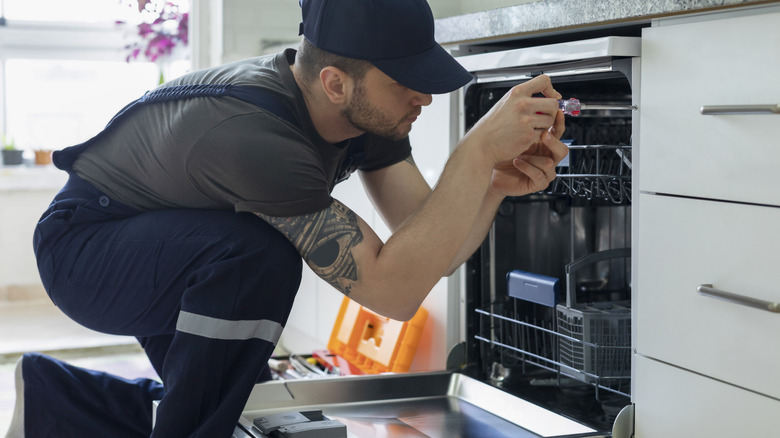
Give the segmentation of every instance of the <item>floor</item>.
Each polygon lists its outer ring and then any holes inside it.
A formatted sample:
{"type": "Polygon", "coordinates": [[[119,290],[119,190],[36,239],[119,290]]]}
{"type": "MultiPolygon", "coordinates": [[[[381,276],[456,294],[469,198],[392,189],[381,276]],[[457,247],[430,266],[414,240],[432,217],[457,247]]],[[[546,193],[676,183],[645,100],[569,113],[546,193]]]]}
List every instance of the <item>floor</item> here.
{"type": "Polygon", "coordinates": [[[36,302],[32,303],[0,305],[0,436],[4,436],[9,426],[15,400],[14,379],[14,370],[18,359],[22,353],[32,351],[42,352],[82,367],[106,371],[127,378],[147,377],[157,378],[155,373],[142,350],[134,338],[107,335],[95,332],[80,326],[69,319],[48,301],[36,302]]]}

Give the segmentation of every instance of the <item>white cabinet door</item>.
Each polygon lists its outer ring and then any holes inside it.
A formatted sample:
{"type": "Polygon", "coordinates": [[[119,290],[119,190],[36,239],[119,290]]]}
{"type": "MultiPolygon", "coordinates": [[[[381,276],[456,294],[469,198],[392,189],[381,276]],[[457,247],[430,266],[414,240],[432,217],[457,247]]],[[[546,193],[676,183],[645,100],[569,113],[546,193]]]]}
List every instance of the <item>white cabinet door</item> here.
{"type": "Polygon", "coordinates": [[[640,196],[639,228],[637,256],[641,273],[638,277],[638,293],[634,304],[638,321],[635,344],[639,353],[745,388],[780,399],[780,348],[780,314],[728,302],[700,295],[696,290],[699,285],[710,284],[719,289],[766,301],[780,302],[780,285],[778,281],[778,252],[780,248],[780,208],[756,206],[644,194],[640,196]]]}
{"type": "Polygon", "coordinates": [[[668,25],[644,29],[642,40],[642,71],[640,119],[641,135],[639,186],[644,191],[765,204],[780,205],[780,114],[724,115],[701,115],[700,108],[705,105],[780,105],[780,12],[691,23],[668,25]]]}
{"type": "Polygon", "coordinates": [[[640,356],[635,362],[637,381],[634,395],[641,400],[635,407],[635,438],[766,438],[779,436],[777,418],[780,411],[780,401],[747,391],[640,356]]]}

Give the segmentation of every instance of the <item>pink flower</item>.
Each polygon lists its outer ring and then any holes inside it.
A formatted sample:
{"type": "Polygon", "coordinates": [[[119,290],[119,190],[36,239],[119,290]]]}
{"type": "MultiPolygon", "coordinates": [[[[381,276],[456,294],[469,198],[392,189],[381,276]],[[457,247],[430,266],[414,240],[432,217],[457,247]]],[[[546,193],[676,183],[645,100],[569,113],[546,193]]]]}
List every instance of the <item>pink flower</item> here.
{"type": "Polygon", "coordinates": [[[146,38],[149,34],[154,33],[154,31],[151,24],[147,23],[140,23],[138,26],[138,35],[142,37],[142,38],[146,38]]]}
{"type": "MultiPolygon", "coordinates": [[[[188,23],[189,13],[180,11],[179,6],[171,0],[161,4],[148,0],[138,0],[139,12],[144,10],[154,15],[154,19],[150,22],[142,22],[137,27],[137,33],[139,40],[125,47],[130,50],[125,60],[137,59],[142,52],[147,60],[154,62],[160,57],[170,55],[177,45],[187,46],[188,42],[188,23]]],[[[116,24],[123,24],[121,21],[116,24]]]]}

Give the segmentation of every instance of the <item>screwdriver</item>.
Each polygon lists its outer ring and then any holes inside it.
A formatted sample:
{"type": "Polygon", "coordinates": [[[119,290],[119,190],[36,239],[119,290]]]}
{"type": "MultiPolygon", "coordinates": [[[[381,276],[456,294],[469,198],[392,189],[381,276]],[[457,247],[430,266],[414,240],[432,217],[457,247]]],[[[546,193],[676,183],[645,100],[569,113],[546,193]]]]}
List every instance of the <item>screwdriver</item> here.
{"type": "Polygon", "coordinates": [[[579,100],[575,98],[564,100],[559,100],[559,108],[564,114],[574,116],[579,116],[582,110],[634,110],[637,108],[632,105],[597,105],[581,104],[579,100]]]}

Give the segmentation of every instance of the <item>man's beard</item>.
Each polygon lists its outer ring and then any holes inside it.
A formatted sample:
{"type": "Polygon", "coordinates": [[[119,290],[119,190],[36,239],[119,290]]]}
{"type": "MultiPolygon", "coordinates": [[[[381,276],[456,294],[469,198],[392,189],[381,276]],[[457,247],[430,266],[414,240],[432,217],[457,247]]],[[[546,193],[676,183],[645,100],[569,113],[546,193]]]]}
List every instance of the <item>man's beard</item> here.
{"type": "Polygon", "coordinates": [[[395,140],[400,140],[406,137],[409,133],[411,126],[408,128],[402,128],[403,121],[415,115],[414,111],[397,122],[393,122],[376,107],[371,105],[367,100],[365,90],[361,83],[357,83],[355,87],[353,97],[349,105],[341,111],[342,116],[354,127],[359,130],[395,140]]]}

